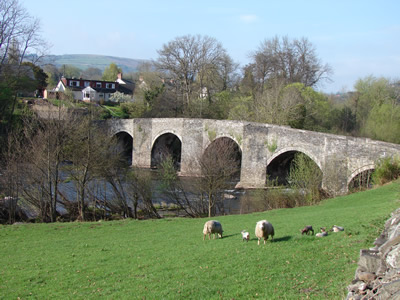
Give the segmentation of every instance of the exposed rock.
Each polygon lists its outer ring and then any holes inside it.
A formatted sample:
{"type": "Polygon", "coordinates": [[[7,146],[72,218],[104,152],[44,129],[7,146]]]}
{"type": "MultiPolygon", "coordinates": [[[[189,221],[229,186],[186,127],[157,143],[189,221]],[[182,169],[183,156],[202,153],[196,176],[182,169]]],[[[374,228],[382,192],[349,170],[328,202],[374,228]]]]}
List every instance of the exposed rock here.
{"type": "Polygon", "coordinates": [[[346,299],[348,300],[371,299],[383,300],[386,299],[393,299],[400,300],[400,208],[392,213],[391,218],[386,221],[384,230],[380,236],[374,242],[375,247],[368,249],[362,249],[360,252],[360,258],[358,263],[358,267],[355,273],[355,278],[348,287],[349,292],[346,299]]]}

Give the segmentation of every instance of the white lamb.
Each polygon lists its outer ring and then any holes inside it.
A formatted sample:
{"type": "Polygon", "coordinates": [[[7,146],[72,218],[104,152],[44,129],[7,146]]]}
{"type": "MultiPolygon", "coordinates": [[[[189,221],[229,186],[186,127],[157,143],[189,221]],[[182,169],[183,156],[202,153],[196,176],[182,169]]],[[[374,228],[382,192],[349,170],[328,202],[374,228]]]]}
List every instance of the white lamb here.
{"type": "Polygon", "coordinates": [[[214,240],[216,235],[221,237],[222,239],[223,229],[222,231],[222,226],[220,222],[215,220],[210,220],[205,223],[203,231],[203,241],[208,233],[209,239],[211,239],[211,234],[214,234],[214,240]]]}
{"type": "Polygon", "coordinates": [[[250,236],[249,232],[248,232],[244,230],[241,231],[242,236],[242,240],[244,241],[246,240],[248,242],[250,238],[250,236]]]}
{"type": "Polygon", "coordinates": [[[255,234],[258,239],[258,246],[260,243],[260,239],[263,238],[264,240],[264,244],[266,243],[266,239],[267,241],[269,235],[271,236],[271,240],[273,241],[274,231],[274,229],[271,223],[270,224],[267,220],[263,220],[258,222],[257,223],[255,229],[255,234]]]}

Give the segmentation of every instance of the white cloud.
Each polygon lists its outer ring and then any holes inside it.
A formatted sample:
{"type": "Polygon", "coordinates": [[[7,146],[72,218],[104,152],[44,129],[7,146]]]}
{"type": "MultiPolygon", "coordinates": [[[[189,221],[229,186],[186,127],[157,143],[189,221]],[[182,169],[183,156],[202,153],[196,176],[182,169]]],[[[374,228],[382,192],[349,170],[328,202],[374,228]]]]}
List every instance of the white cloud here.
{"type": "Polygon", "coordinates": [[[239,17],[241,22],[248,23],[253,23],[259,20],[258,16],[254,15],[242,15],[239,17]]]}

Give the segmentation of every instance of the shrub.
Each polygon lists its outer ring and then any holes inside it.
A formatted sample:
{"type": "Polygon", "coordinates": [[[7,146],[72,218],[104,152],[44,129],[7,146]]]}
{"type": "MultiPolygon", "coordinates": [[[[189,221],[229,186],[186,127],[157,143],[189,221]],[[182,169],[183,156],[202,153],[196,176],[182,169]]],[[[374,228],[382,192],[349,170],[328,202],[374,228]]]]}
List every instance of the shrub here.
{"type": "Polygon", "coordinates": [[[398,157],[389,157],[381,159],[380,159],[377,164],[376,168],[373,174],[372,173],[372,178],[375,185],[382,185],[386,183],[396,179],[400,177],[400,158],[398,157]]]}

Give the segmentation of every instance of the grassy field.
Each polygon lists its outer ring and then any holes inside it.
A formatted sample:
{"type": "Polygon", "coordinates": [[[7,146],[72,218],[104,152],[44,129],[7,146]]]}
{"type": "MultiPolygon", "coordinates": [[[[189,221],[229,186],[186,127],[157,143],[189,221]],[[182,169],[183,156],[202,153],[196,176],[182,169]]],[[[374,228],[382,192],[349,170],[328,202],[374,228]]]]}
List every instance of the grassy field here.
{"type": "Polygon", "coordinates": [[[369,248],[383,228],[383,224],[393,210],[399,206],[400,183],[396,182],[377,189],[328,200],[317,206],[277,210],[251,214],[217,217],[224,227],[224,239],[202,241],[202,229],[206,219],[187,219],[183,218],[140,221],[131,220],[91,223],[66,223],[0,226],[0,298],[7,299],[172,299],[343,299],[347,293],[346,288],[353,278],[361,248],[369,248]],[[256,222],[263,219],[269,220],[275,227],[275,241],[258,246],[253,232],[256,222]],[[324,226],[340,225],[345,227],[345,232],[333,233],[324,238],[317,238],[313,236],[301,236],[299,229],[308,224],[313,225],[314,229],[324,226]],[[242,242],[240,232],[243,228],[249,230],[251,238],[248,243],[242,242]]]}

